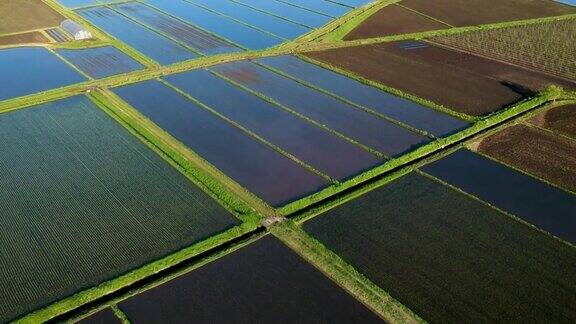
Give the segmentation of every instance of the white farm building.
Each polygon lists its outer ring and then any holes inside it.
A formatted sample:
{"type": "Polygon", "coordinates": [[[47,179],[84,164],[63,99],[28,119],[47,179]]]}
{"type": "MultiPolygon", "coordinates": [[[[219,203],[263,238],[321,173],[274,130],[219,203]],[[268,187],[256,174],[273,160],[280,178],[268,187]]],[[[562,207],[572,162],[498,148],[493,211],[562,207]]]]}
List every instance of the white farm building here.
{"type": "Polygon", "coordinates": [[[87,30],[73,20],[67,19],[62,22],[60,26],[63,30],[70,34],[76,40],[81,40],[89,39],[93,38],[91,32],[87,30]]]}

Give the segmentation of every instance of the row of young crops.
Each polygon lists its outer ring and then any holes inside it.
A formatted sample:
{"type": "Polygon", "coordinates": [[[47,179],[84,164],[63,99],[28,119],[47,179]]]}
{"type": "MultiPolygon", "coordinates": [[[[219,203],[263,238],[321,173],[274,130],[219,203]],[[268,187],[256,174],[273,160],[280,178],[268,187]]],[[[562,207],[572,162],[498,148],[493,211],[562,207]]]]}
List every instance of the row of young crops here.
{"type": "Polygon", "coordinates": [[[565,19],[557,21],[552,21],[521,26],[488,30],[482,30],[458,34],[451,36],[437,37],[432,39],[433,41],[453,47],[499,60],[509,62],[569,79],[576,80],[576,46],[574,46],[574,32],[576,28],[576,19],[565,19]]]}

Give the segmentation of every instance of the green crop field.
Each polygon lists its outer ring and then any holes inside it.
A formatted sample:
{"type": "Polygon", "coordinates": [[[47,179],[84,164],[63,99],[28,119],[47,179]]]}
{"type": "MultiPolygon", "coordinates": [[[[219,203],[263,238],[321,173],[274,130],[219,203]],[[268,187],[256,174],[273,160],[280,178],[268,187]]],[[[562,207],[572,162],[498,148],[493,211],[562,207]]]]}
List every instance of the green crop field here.
{"type": "Polygon", "coordinates": [[[0,238],[2,249],[0,257],[0,322],[6,321],[89,287],[93,286],[234,226],[237,222],[230,213],[126,131],[84,97],[80,96],[25,110],[0,115],[0,150],[6,153],[0,154],[0,238]]]}
{"type": "Polygon", "coordinates": [[[304,224],[304,229],[405,305],[428,321],[450,323],[529,321],[540,322],[566,322],[576,316],[576,272],[568,270],[576,267],[576,251],[563,243],[553,240],[491,208],[428,178],[412,173],[382,188],[371,192],[315,218],[304,224]]]}

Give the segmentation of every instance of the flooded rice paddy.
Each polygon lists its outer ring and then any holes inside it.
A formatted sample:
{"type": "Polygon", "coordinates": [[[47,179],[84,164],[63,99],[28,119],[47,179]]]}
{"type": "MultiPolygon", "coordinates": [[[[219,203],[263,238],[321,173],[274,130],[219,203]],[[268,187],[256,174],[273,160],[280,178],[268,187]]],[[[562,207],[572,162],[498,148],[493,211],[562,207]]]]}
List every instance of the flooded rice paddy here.
{"type": "Polygon", "coordinates": [[[248,61],[242,61],[218,65],[209,69],[278,102],[294,111],[318,122],[348,137],[383,153],[389,156],[394,156],[426,142],[430,139],[385,120],[374,116],[335,98],[280,75],[248,61]]]}
{"type": "Polygon", "coordinates": [[[4,100],[31,94],[43,91],[61,87],[81,82],[86,80],[82,75],[45,48],[33,47],[23,47],[21,48],[16,48],[0,50],[0,100],[4,100]]]}
{"type": "Polygon", "coordinates": [[[176,92],[158,81],[147,81],[138,84],[117,88],[113,90],[144,115],[231,178],[273,206],[279,206],[316,191],[329,184],[325,180],[257,140],[176,92]]]}
{"type": "Polygon", "coordinates": [[[185,48],[156,33],[109,8],[103,7],[95,7],[93,8],[78,10],[77,13],[98,27],[161,64],[169,64],[191,59],[198,56],[185,48]]]}
{"type": "Polygon", "coordinates": [[[313,267],[275,238],[268,236],[186,274],[123,301],[118,304],[121,309],[133,323],[152,322],[189,323],[191,318],[196,323],[228,322],[241,323],[359,323],[383,323],[380,318],[313,267]]]}
{"type": "Polygon", "coordinates": [[[381,159],[357,146],[318,127],[248,92],[243,90],[205,70],[196,70],[190,72],[166,77],[167,81],[214,110],[246,128],[320,171],[334,178],[341,180],[382,163],[381,159]]]}
{"type": "Polygon", "coordinates": [[[101,78],[133,71],[143,69],[142,65],[127,55],[123,53],[114,47],[110,46],[104,46],[106,47],[79,49],[57,49],[56,52],[73,65],[87,75],[93,78],[101,78]]]}
{"type": "Polygon", "coordinates": [[[241,49],[228,42],[198,28],[171,17],[141,3],[131,3],[124,3],[113,6],[118,11],[154,29],[159,31],[180,42],[190,47],[197,52],[206,55],[242,51],[241,49]]]}

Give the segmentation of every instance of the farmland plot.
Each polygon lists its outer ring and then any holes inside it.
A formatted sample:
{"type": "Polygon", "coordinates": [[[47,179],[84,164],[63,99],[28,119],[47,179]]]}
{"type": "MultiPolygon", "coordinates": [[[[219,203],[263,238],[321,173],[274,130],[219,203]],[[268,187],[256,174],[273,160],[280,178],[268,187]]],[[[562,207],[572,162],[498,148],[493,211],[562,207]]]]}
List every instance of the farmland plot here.
{"type": "Polygon", "coordinates": [[[145,116],[227,175],[235,181],[273,206],[280,206],[316,191],[327,185],[327,181],[284,156],[203,108],[158,81],[144,82],[114,89],[116,93],[145,116]]]}
{"type": "Polygon", "coordinates": [[[334,18],[337,18],[346,14],[352,9],[352,7],[329,1],[323,0],[293,0],[288,3],[294,6],[302,8],[334,18]]]}
{"type": "Polygon", "coordinates": [[[164,14],[150,7],[140,3],[129,2],[120,4],[113,6],[116,10],[137,20],[189,46],[198,52],[206,55],[241,51],[241,49],[224,40],[188,24],[164,14]]]}
{"type": "Polygon", "coordinates": [[[57,49],[56,52],[83,72],[93,78],[103,78],[108,76],[130,72],[136,70],[143,69],[142,65],[114,47],[110,46],[104,46],[106,47],[79,49],[57,49]]]}
{"type": "Polygon", "coordinates": [[[462,52],[444,48],[426,43],[410,41],[378,44],[336,49],[305,54],[310,57],[349,71],[358,75],[431,101],[467,115],[478,116],[487,114],[514,103],[552,84],[567,85],[566,81],[555,77],[462,52]]]}
{"type": "Polygon", "coordinates": [[[304,322],[317,323],[381,323],[380,319],[361,304],[276,239],[271,237],[266,237],[206,265],[119,303],[119,307],[133,323],[148,322],[188,323],[192,320],[197,323],[300,323],[304,322]]]}
{"type": "Polygon", "coordinates": [[[556,185],[576,192],[576,141],[564,138],[543,130],[524,125],[516,125],[506,129],[483,140],[478,145],[477,150],[500,161],[546,180],[556,185]]]}
{"type": "Polygon", "coordinates": [[[576,9],[562,4],[546,0],[436,0],[432,1],[414,0],[403,0],[401,4],[409,8],[454,26],[463,26],[484,24],[536,18],[562,15],[576,13],[576,9]]]}
{"type": "Polygon", "coordinates": [[[344,40],[352,40],[363,39],[395,35],[412,33],[449,28],[450,26],[432,19],[400,5],[392,4],[381,9],[364,21],[344,37],[344,40]]]}
{"type": "Polygon", "coordinates": [[[0,303],[0,322],[7,321],[137,268],[234,226],[239,222],[220,205],[84,97],[78,96],[48,104],[0,115],[0,180],[0,243],[2,250],[0,257],[0,289],[3,293],[0,303]]]}
{"type": "Polygon", "coordinates": [[[310,31],[310,28],[294,22],[255,9],[230,0],[193,0],[193,2],[213,11],[220,13],[275,35],[287,39],[293,39],[310,31]]]}
{"type": "Polygon", "coordinates": [[[567,136],[570,137],[576,138],[576,105],[568,105],[560,107],[553,108],[533,118],[530,122],[534,124],[567,136]]]}
{"type": "Polygon", "coordinates": [[[292,56],[278,56],[259,59],[255,62],[277,69],[286,74],[342,97],[362,106],[419,129],[438,136],[445,135],[466,127],[468,123],[423,106],[409,100],[398,97],[369,86],[345,76],[307,62],[292,56]]]}
{"type": "Polygon", "coordinates": [[[101,7],[77,10],[80,15],[101,29],[161,64],[170,64],[194,58],[196,54],[139,24],[132,21],[109,8],[101,7]]]}
{"type": "Polygon", "coordinates": [[[1,19],[0,28],[0,34],[18,33],[58,26],[65,18],[45,4],[44,2],[35,0],[20,0],[16,1],[0,1],[0,15],[1,19]]]}
{"type": "Polygon", "coordinates": [[[192,3],[181,0],[145,0],[146,3],[170,15],[181,19],[243,47],[252,50],[263,49],[271,47],[282,43],[283,39],[279,37],[263,32],[254,28],[237,22],[227,17],[205,9],[192,3]]]}
{"type": "MultiPolygon", "coordinates": [[[[319,27],[327,23],[331,20],[331,17],[327,16],[285,3],[274,0],[269,1],[249,0],[236,0],[238,2],[259,10],[267,12],[280,17],[284,17],[290,20],[312,28],[319,27]]],[[[314,1],[316,0],[309,0],[314,1]]]]}
{"type": "Polygon", "coordinates": [[[50,43],[50,40],[40,32],[30,32],[26,33],[16,34],[10,35],[0,36],[0,46],[6,45],[21,44],[45,43],[50,43]]]}
{"type": "Polygon", "coordinates": [[[560,238],[572,243],[576,242],[576,197],[531,177],[518,172],[503,165],[466,150],[461,150],[441,160],[423,167],[423,171],[448,183],[524,220],[560,238]]]}
{"type": "Polygon", "coordinates": [[[559,21],[552,21],[529,25],[504,28],[493,30],[484,30],[468,32],[455,35],[433,38],[434,41],[456,48],[514,64],[574,81],[565,86],[576,90],[576,46],[574,46],[576,27],[576,19],[567,19],[559,21]]]}
{"type": "Polygon", "coordinates": [[[519,223],[491,208],[426,177],[413,173],[333,209],[305,223],[304,229],[405,305],[431,323],[522,322],[572,322],[576,314],[576,250],[529,227],[519,223]]]}
{"type": "Polygon", "coordinates": [[[67,7],[73,9],[83,7],[85,6],[96,5],[100,4],[102,2],[99,0],[57,0],[58,2],[67,7]]]}
{"type": "Polygon", "coordinates": [[[24,47],[22,48],[16,48],[0,50],[0,100],[9,99],[65,86],[85,81],[83,76],[58,58],[45,48],[35,47],[24,47]]]}
{"type": "Polygon", "coordinates": [[[383,153],[389,156],[397,155],[423,143],[429,140],[423,136],[410,131],[388,121],[377,117],[295,81],[282,76],[248,61],[244,61],[218,65],[209,69],[284,105],[290,109],[357,141],[383,153]]]}
{"type": "Polygon", "coordinates": [[[325,174],[340,180],[349,177],[383,162],[383,161],[370,153],[303,120],[233,85],[205,70],[196,70],[182,74],[167,76],[166,80],[209,107],[274,144],[325,174]]]}

